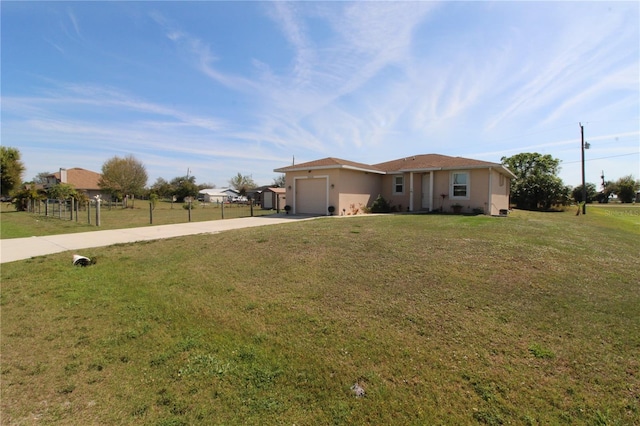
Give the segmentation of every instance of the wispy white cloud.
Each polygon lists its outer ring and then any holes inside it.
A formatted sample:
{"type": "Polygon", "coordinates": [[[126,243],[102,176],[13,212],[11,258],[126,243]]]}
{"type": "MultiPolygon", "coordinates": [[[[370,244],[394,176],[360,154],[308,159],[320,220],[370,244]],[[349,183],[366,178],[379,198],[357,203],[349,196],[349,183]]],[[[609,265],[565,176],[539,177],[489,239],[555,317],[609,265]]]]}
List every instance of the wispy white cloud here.
{"type": "MultiPolygon", "coordinates": [[[[639,109],[638,23],[618,8],[636,9],[617,3],[608,9],[601,3],[575,3],[395,2],[272,2],[250,7],[260,33],[247,29],[248,37],[268,35],[274,54],[262,54],[256,50],[235,50],[219,41],[220,34],[188,14],[172,13],[160,3],[152,5],[158,11],[142,13],[153,20],[148,38],[140,43],[159,49],[148,57],[111,56],[116,73],[101,80],[92,73],[72,84],[47,81],[50,90],[2,97],[3,135],[19,133],[44,143],[66,144],[75,150],[88,140],[116,151],[136,149],[160,168],[161,158],[176,159],[184,156],[201,166],[224,169],[238,163],[267,168],[287,164],[294,153],[299,160],[338,155],[355,161],[374,162],[424,152],[471,156],[495,161],[503,155],[537,149],[573,156],[578,121],[624,117],[639,109]],[[155,72],[159,83],[124,86],[130,76],[118,75],[118,60],[155,72]],[[165,65],[172,77],[162,77],[165,65]],[[184,75],[184,82],[170,80],[184,75]]],[[[83,15],[63,6],[65,34],[77,40],[92,29],[83,23],[83,15]]],[[[603,125],[590,131],[591,140],[638,128],[637,121],[621,127],[603,125]]],[[[54,37],[49,43],[62,52],[69,47],[54,37]]],[[[624,147],[634,144],[625,140],[624,147]]]]}
{"type": "Polygon", "coordinates": [[[79,23],[77,18],[74,12],[70,9],[69,8],[67,15],[69,19],[70,20],[76,36],[78,36],[81,40],[82,38],[82,34],[81,32],[79,23]]]}

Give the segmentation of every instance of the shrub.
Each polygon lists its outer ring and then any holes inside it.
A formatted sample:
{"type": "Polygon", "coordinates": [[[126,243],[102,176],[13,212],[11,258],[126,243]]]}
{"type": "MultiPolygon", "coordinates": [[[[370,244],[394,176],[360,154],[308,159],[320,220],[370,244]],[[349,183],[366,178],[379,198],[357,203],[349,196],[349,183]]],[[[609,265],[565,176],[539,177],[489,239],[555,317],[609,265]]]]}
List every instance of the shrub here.
{"type": "Polygon", "coordinates": [[[374,213],[388,213],[391,211],[391,207],[389,203],[380,195],[378,195],[378,196],[371,206],[371,212],[374,213]]]}

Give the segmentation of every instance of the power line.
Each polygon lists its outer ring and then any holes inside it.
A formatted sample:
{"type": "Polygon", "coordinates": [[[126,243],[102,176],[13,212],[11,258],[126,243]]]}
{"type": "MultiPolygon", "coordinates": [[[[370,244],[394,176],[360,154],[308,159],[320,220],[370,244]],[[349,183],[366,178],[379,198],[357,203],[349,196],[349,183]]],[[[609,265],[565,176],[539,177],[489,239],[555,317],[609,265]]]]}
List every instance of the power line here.
{"type": "MultiPolygon", "coordinates": [[[[587,159],[584,161],[591,161],[605,159],[620,157],[633,155],[637,155],[640,153],[634,153],[623,154],[611,156],[597,158],[587,159]]],[[[581,161],[582,160],[578,161],[564,162],[561,164],[567,164],[580,163],[581,161]]]]}

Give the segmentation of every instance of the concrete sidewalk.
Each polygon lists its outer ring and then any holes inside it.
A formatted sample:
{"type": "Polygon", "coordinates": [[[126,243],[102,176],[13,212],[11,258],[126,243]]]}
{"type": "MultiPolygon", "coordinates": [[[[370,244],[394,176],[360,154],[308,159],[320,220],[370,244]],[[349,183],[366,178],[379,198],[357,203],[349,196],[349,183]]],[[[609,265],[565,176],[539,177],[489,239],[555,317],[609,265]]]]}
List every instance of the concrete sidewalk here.
{"type": "Polygon", "coordinates": [[[6,263],[59,252],[106,246],[115,244],[162,239],[188,235],[205,234],[213,234],[229,230],[294,222],[292,221],[308,220],[316,218],[307,216],[271,215],[265,216],[186,223],[167,225],[150,226],[135,228],[98,231],[48,236],[7,239],[0,240],[0,263],[6,263]]]}

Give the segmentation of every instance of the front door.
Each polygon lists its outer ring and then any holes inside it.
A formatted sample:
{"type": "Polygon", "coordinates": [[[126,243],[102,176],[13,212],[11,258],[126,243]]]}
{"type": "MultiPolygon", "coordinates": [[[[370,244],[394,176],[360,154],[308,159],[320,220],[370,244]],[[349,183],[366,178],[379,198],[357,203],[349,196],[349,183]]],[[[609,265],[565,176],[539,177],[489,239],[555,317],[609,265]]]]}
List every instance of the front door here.
{"type": "Polygon", "coordinates": [[[422,209],[427,209],[428,211],[431,207],[430,178],[430,173],[426,173],[422,175],[421,190],[421,205],[422,209]]]}

